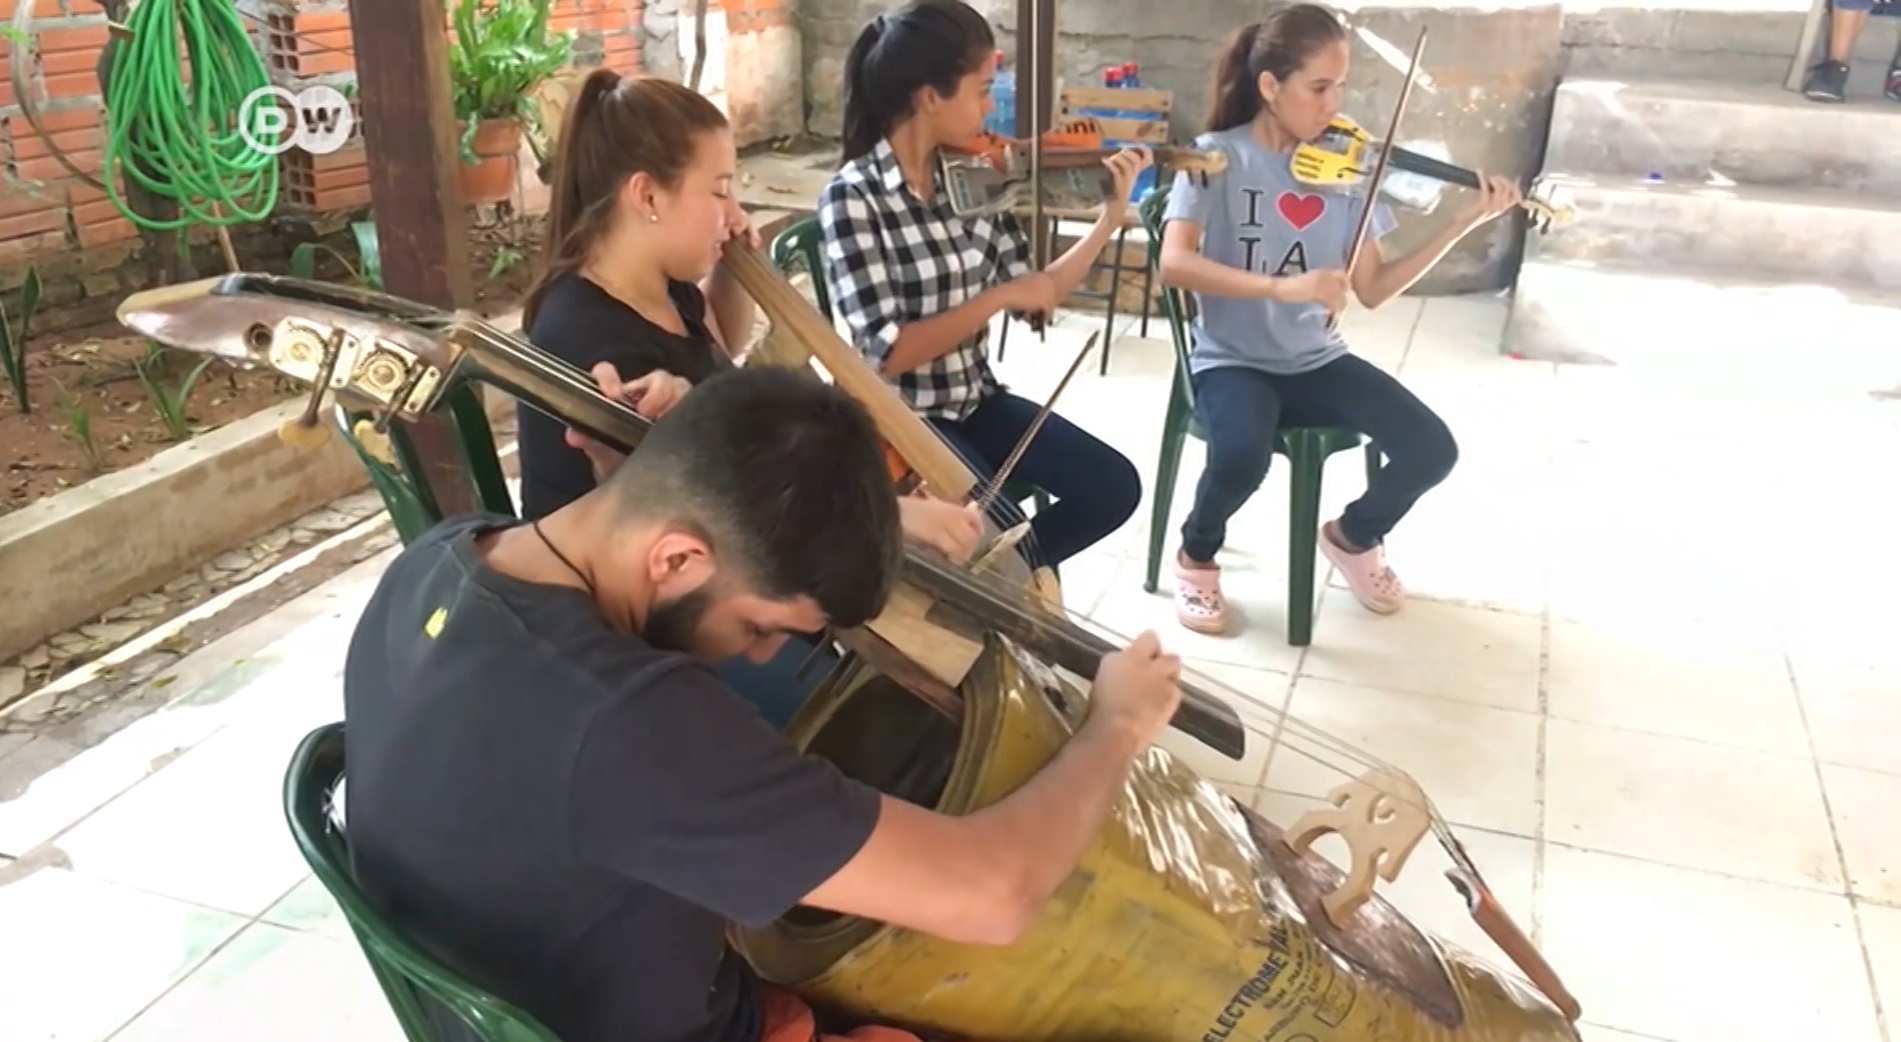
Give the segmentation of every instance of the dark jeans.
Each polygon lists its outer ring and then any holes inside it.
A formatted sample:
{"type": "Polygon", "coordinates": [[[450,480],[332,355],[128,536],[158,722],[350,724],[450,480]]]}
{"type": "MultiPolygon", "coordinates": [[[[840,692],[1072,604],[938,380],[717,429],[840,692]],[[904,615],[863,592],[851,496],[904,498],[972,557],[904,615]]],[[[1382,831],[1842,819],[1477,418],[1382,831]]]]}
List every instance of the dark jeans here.
{"type": "Polygon", "coordinates": [[[774,727],[782,730],[840,659],[828,642],[802,679],[794,676],[812,655],[817,644],[814,640],[791,635],[785,642],[780,652],[765,664],[756,664],[742,656],[724,660],[714,664],[714,671],[724,683],[759,710],[774,727]]]}
{"type": "Polygon", "coordinates": [[[1194,377],[1196,411],[1207,437],[1207,462],[1197,487],[1195,504],[1182,529],[1184,554],[1193,561],[1210,562],[1225,541],[1227,522],[1260,485],[1268,472],[1278,427],[1331,426],[1356,430],[1375,441],[1387,459],[1363,496],[1347,506],[1339,521],[1345,539],[1362,549],[1378,545],[1426,491],[1446,479],[1457,461],[1458,447],[1445,423],[1393,377],[1364,359],[1348,354],[1310,372],[1279,376],[1240,366],[1205,370],[1194,377]]]}
{"type": "MultiPolygon", "coordinates": [[[[1141,479],[1133,464],[1115,449],[1053,413],[1046,420],[1005,482],[1021,480],[1042,490],[1056,502],[1032,521],[1034,563],[1058,565],[1121,527],[1133,514],[1142,498],[1141,479]]],[[[934,418],[930,421],[982,480],[987,481],[1015,447],[1040,408],[1038,404],[1005,392],[992,395],[960,422],[934,418]]],[[[1005,530],[1021,522],[1024,516],[1017,506],[999,497],[990,515],[1005,530]]]]}

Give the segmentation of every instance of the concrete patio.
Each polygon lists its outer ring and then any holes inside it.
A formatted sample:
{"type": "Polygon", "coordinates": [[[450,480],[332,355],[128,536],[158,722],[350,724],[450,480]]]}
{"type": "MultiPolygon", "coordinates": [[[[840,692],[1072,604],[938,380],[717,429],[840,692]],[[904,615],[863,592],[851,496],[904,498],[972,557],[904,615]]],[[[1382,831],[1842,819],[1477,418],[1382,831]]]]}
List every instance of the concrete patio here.
{"type": "MultiPolygon", "coordinates": [[[[1152,626],[1202,670],[1267,710],[1283,710],[1413,772],[1460,833],[1501,897],[1583,1002],[1589,1042],[1901,1042],[1901,895],[1901,641],[1901,565],[1878,544],[1901,513],[1901,407],[1823,374],[1730,369],[1691,359],[1680,367],[1565,369],[1500,356],[1504,300],[1476,297],[1404,300],[1346,320],[1356,350],[1398,374],[1449,420],[1462,445],[1461,466],[1391,538],[1391,559],[1416,597],[1398,616],[1374,617],[1337,586],[1325,588],[1310,648],[1285,644],[1287,492],[1284,460],[1233,525],[1226,586],[1246,625],[1230,638],[1190,636],[1174,626],[1166,572],[1158,595],[1141,591],[1149,512],[1063,571],[1071,607],[1126,635],[1152,626]]],[[[293,849],[278,803],[283,765],[300,736],[340,714],[339,671],[351,624],[387,553],[179,665],[173,703],[45,774],[24,760],[32,746],[0,751],[0,853],[0,935],[0,1042],[381,1042],[401,1037],[348,931],[293,849]]],[[[1106,378],[1087,365],[1061,402],[1062,413],[1117,445],[1152,476],[1171,360],[1160,318],[1143,340],[1125,324],[1106,378]]],[[[1171,747],[1283,823],[1340,779],[1297,751],[1262,739],[1240,765],[1171,739],[1171,747]]],[[[1427,843],[1388,896],[1424,926],[1496,959],[1441,876],[1443,856],[1427,843]]],[[[1068,313],[1044,342],[1014,328],[1003,371],[1021,393],[1045,396],[1101,315],[1068,313]]],[[[1360,459],[1348,453],[1329,468],[1325,510],[1335,511],[1361,489],[1360,459]]],[[[1185,515],[1201,453],[1190,444],[1169,527],[1185,515]]]]}

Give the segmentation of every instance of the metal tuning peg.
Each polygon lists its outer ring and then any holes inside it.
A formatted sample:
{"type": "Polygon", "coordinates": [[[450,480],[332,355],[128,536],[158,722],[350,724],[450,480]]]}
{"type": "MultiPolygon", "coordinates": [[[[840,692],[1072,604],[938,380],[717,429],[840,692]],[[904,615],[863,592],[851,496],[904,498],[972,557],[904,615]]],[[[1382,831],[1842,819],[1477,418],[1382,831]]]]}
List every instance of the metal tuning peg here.
{"type": "Polygon", "coordinates": [[[322,423],[320,415],[347,335],[343,328],[333,327],[329,336],[324,339],[303,412],[297,417],[282,424],[277,432],[284,443],[301,448],[310,448],[324,443],[329,435],[329,428],[322,423]]]}

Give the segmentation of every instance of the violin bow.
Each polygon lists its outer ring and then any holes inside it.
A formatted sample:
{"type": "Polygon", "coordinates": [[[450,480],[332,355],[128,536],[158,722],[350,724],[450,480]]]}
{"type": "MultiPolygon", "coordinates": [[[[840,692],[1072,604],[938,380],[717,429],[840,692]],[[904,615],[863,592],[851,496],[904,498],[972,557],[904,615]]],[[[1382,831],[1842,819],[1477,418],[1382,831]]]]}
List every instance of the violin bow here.
{"type": "MultiPolygon", "coordinates": [[[[1381,148],[1374,169],[1368,181],[1363,205],[1349,249],[1345,266],[1345,275],[1350,289],[1355,268],[1359,259],[1390,161],[1390,149],[1381,148]]],[[[1383,141],[1387,142],[1396,141],[1399,126],[1417,76],[1429,30],[1422,27],[1416,40],[1383,141]]],[[[1328,326],[1330,330],[1336,327],[1340,316],[1334,313],[1329,318],[1328,326]]]]}

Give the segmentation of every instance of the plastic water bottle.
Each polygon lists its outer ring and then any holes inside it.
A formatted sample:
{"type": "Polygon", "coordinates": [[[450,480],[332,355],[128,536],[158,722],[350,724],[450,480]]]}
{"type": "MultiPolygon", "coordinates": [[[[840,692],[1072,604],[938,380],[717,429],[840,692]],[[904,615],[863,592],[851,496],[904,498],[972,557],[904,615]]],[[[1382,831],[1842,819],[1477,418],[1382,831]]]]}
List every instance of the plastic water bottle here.
{"type": "Polygon", "coordinates": [[[1007,137],[1013,137],[1016,133],[1016,76],[1013,70],[1005,68],[1004,52],[999,50],[995,52],[996,71],[992,88],[994,107],[986,122],[986,130],[1007,137]]]}

